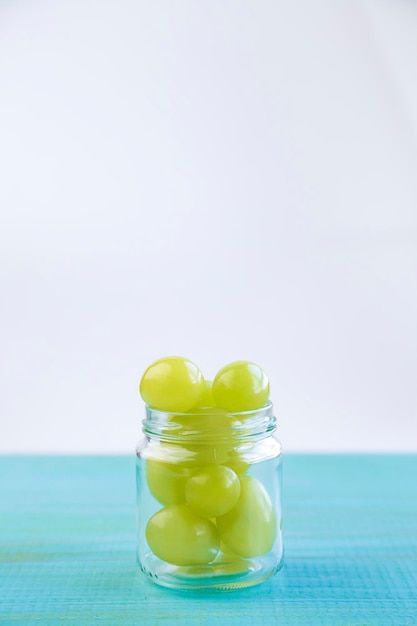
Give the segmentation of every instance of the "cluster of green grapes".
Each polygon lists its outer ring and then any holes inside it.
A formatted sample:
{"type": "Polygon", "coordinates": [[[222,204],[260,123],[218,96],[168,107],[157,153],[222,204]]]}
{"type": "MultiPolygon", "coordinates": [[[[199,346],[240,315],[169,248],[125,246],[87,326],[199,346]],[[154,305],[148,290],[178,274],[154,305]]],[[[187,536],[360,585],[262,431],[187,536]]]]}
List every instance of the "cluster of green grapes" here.
{"type": "Polygon", "coordinates": [[[245,361],[234,362],[221,369],[212,382],[206,381],[198,367],[189,360],[179,357],[168,357],[156,361],[145,371],[140,384],[140,393],[147,405],[156,410],[170,412],[170,418],[183,432],[200,432],[203,438],[209,433],[209,444],[181,442],[195,453],[192,462],[185,463],[149,458],[146,462],[146,476],[150,493],[164,506],[150,518],[146,527],[146,539],[153,553],[162,560],[175,565],[184,566],[210,564],[223,553],[249,558],[265,554],[271,550],[276,537],[276,520],[272,503],[267,491],[259,480],[245,473],[249,466],[236,455],[236,433],[234,427],[241,424],[239,413],[259,409],[267,404],[269,396],[269,380],[264,371],[255,364],[245,361]]]}

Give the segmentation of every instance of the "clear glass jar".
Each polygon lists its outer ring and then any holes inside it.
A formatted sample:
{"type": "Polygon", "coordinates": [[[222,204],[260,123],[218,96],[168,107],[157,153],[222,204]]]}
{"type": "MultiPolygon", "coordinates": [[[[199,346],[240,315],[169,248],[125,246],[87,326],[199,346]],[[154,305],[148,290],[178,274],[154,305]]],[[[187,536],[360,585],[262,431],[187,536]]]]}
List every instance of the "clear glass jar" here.
{"type": "Polygon", "coordinates": [[[201,588],[233,589],[257,584],[279,571],[283,561],[281,494],[281,446],[276,437],[276,421],[271,403],[259,410],[231,414],[216,408],[198,409],[185,413],[168,413],[147,408],[143,426],[143,436],[137,448],[137,517],[138,561],[142,571],[158,584],[178,589],[201,588]]]}

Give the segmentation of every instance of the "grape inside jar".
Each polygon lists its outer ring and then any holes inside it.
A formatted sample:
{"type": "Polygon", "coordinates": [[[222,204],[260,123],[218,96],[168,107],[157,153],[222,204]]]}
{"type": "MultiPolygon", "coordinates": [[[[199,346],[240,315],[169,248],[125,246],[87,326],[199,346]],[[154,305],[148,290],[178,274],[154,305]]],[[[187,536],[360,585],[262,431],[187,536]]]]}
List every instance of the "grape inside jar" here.
{"type": "Polygon", "coordinates": [[[138,561],[142,571],[160,585],[179,589],[206,588],[231,589],[258,584],[278,571],[283,561],[281,494],[281,446],[276,436],[276,422],[269,396],[269,381],[264,371],[254,363],[243,361],[231,363],[220,370],[212,382],[205,379],[199,368],[193,362],[181,357],[166,357],[155,362],[147,368],[140,383],[140,392],[146,406],[142,437],[137,449],[137,511],[138,561]]]}

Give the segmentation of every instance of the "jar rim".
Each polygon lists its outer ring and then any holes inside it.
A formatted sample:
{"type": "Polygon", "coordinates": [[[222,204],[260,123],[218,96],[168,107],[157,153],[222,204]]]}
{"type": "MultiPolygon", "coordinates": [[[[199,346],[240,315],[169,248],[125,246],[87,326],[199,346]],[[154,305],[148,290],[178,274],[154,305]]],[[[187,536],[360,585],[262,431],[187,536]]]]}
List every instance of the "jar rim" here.
{"type": "Polygon", "coordinates": [[[200,407],[186,412],[162,411],[146,406],[146,416],[142,421],[142,430],[146,436],[179,441],[184,439],[205,442],[212,440],[226,439],[232,435],[241,441],[261,437],[270,436],[276,429],[276,419],[274,415],[272,402],[268,401],[263,407],[241,412],[231,412],[219,407],[200,407]],[[214,420],[211,424],[206,421],[201,424],[192,421],[192,417],[205,416],[212,414],[212,418],[218,417],[219,421],[214,420]],[[226,417],[226,421],[222,423],[222,417],[226,417]],[[227,418],[231,418],[228,423],[227,418]]]}
{"type": "Polygon", "coordinates": [[[259,408],[253,409],[246,411],[230,411],[222,407],[212,406],[207,406],[197,407],[193,408],[188,411],[184,412],[174,411],[165,411],[158,409],[152,407],[148,405],[145,405],[146,410],[147,414],[157,414],[173,416],[184,416],[196,414],[200,409],[209,410],[207,409],[221,410],[231,415],[251,416],[269,409],[272,409],[273,405],[272,401],[268,400],[266,404],[259,408]]]}

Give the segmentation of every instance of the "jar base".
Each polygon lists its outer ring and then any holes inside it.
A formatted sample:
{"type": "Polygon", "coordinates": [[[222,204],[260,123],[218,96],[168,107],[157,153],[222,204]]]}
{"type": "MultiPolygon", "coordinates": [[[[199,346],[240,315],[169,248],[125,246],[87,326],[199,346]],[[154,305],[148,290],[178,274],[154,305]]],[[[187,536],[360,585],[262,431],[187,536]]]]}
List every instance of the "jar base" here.
{"type": "Polygon", "coordinates": [[[141,570],[158,585],[174,589],[186,590],[212,589],[222,591],[232,590],[258,585],[273,575],[283,566],[283,558],[277,563],[276,555],[269,554],[250,559],[246,559],[235,556],[231,559],[229,555],[222,554],[215,562],[207,565],[177,566],[163,562],[150,552],[145,556],[140,564],[141,570]]]}

